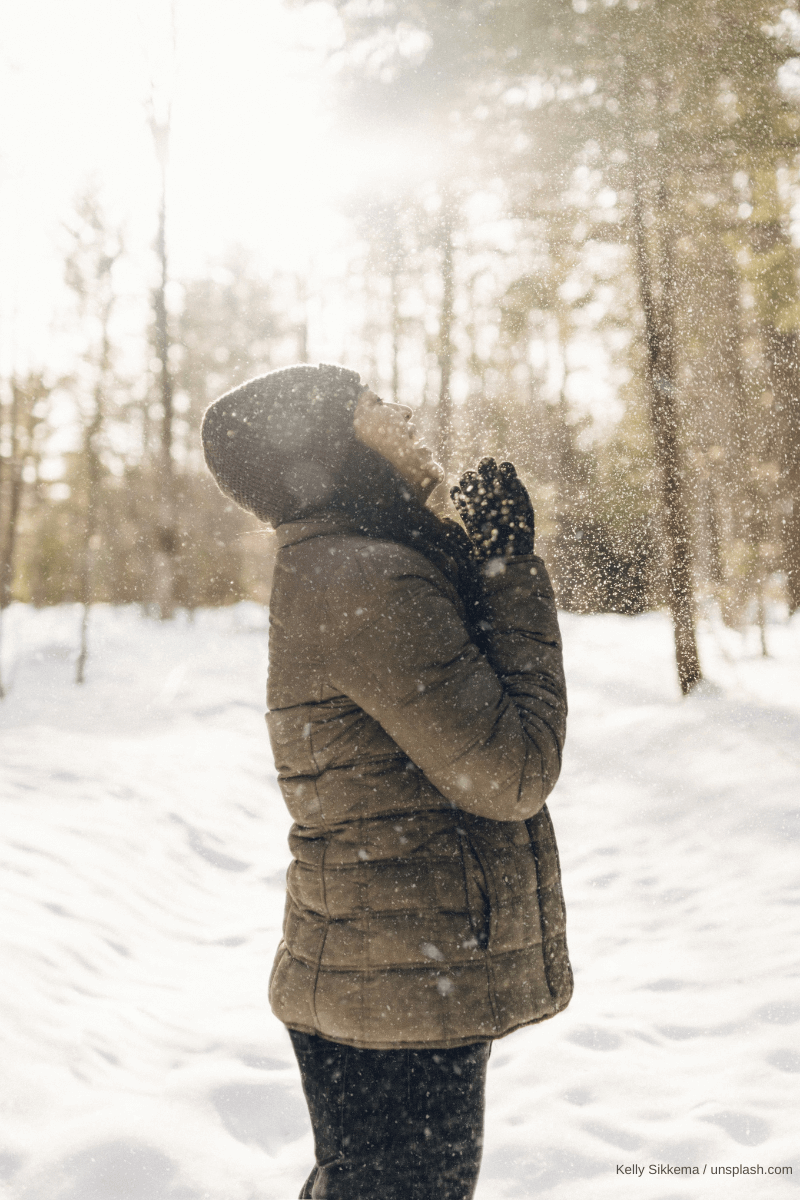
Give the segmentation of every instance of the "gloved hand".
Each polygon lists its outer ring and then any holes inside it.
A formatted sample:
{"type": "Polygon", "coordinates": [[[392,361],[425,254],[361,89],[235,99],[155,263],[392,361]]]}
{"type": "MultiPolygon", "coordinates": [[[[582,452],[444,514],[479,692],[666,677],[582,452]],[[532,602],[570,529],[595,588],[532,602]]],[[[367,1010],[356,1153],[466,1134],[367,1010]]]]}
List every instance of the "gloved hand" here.
{"type": "Polygon", "coordinates": [[[451,490],[451,497],[473,544],[475,555],[483,563],[490,559],[506,560],[514,556],[534,553],[534,512],[526,489],[519,479],[512,463],[504,462],[498,466],[492,457],[483,458],[475,471],[468,470],[451,490]]]}

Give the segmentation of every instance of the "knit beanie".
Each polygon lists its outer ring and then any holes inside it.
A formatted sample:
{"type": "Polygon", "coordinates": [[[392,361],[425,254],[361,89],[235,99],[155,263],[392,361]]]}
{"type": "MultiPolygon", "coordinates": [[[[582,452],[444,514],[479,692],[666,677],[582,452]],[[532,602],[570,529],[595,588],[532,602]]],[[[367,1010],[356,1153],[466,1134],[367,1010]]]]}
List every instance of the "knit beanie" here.
{"type": "Polygon", "coordinates": [[[322,364],[318,366],[298,365],[273,371],[236,387],[213,402],[204,415],[201,432],[206,463],[223,493],[261,520],[275,527],[323,504],[333,495],[346,457],[354,441],[353,414],[363,386],[358,373],[336,365],[322,364]]]}

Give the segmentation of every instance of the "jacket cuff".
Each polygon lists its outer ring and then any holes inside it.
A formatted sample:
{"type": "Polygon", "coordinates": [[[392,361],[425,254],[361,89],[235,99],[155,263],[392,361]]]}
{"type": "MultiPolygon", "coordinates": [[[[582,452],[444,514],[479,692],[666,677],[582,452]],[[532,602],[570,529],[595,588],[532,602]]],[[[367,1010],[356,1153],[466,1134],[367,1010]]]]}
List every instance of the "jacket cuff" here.
{"type": "Polygon", "coordinates": [[[539,556],[532,554],[516,556],[508,560],[490,559],[481,568],[484,595],[489,599],[512,588],[519,593],[553,599],[553,591],[545,563],[539,556]]]}

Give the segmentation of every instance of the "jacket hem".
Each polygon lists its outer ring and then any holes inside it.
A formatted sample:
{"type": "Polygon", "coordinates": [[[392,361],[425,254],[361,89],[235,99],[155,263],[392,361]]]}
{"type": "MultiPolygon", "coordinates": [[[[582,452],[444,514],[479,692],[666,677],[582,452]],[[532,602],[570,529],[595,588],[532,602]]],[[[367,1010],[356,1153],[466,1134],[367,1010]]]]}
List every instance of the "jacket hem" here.
{"type": "Polygon", "coordinates": [[[522,1028],[548,1020],[562,1010],[557,1009],[552,1012],[521,1021],[500,1032],[484,1035],[475,1034],[446,1040],[418,1041],[398,1039],[390,1042],[366,1041],[357,1038],[331,1037],[320,1030],[295,1021],[282,1023],[289,1029],[299,1032],[320,1037],[324,1040],[358,1049],[370,1049],[386,1051],[395,1050],[426,1050],[453,1049],[469,1045],[490,1043],[506,1037],[522,1028]]]}

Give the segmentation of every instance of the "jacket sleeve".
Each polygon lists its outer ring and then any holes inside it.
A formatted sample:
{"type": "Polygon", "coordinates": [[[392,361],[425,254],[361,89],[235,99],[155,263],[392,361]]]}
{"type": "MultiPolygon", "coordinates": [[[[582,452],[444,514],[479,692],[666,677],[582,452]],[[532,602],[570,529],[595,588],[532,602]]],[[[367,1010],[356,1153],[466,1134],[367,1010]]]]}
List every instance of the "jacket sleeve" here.
{"type": "Polygon", "coordinates": [[[332,582],[327,595],[331,653],[328,663],[331,684],[373,717],[452,805],[481,817],[503,821],[526,820],[539,812],[558,778],[565,733],[566,697],[561,644],[552,590],[543,561],[535,556],[520,557],[486,581],[481,650],[471,640],[448,585],[427,560],[405,548],[374,543],[350,569],[332,582]]]}

